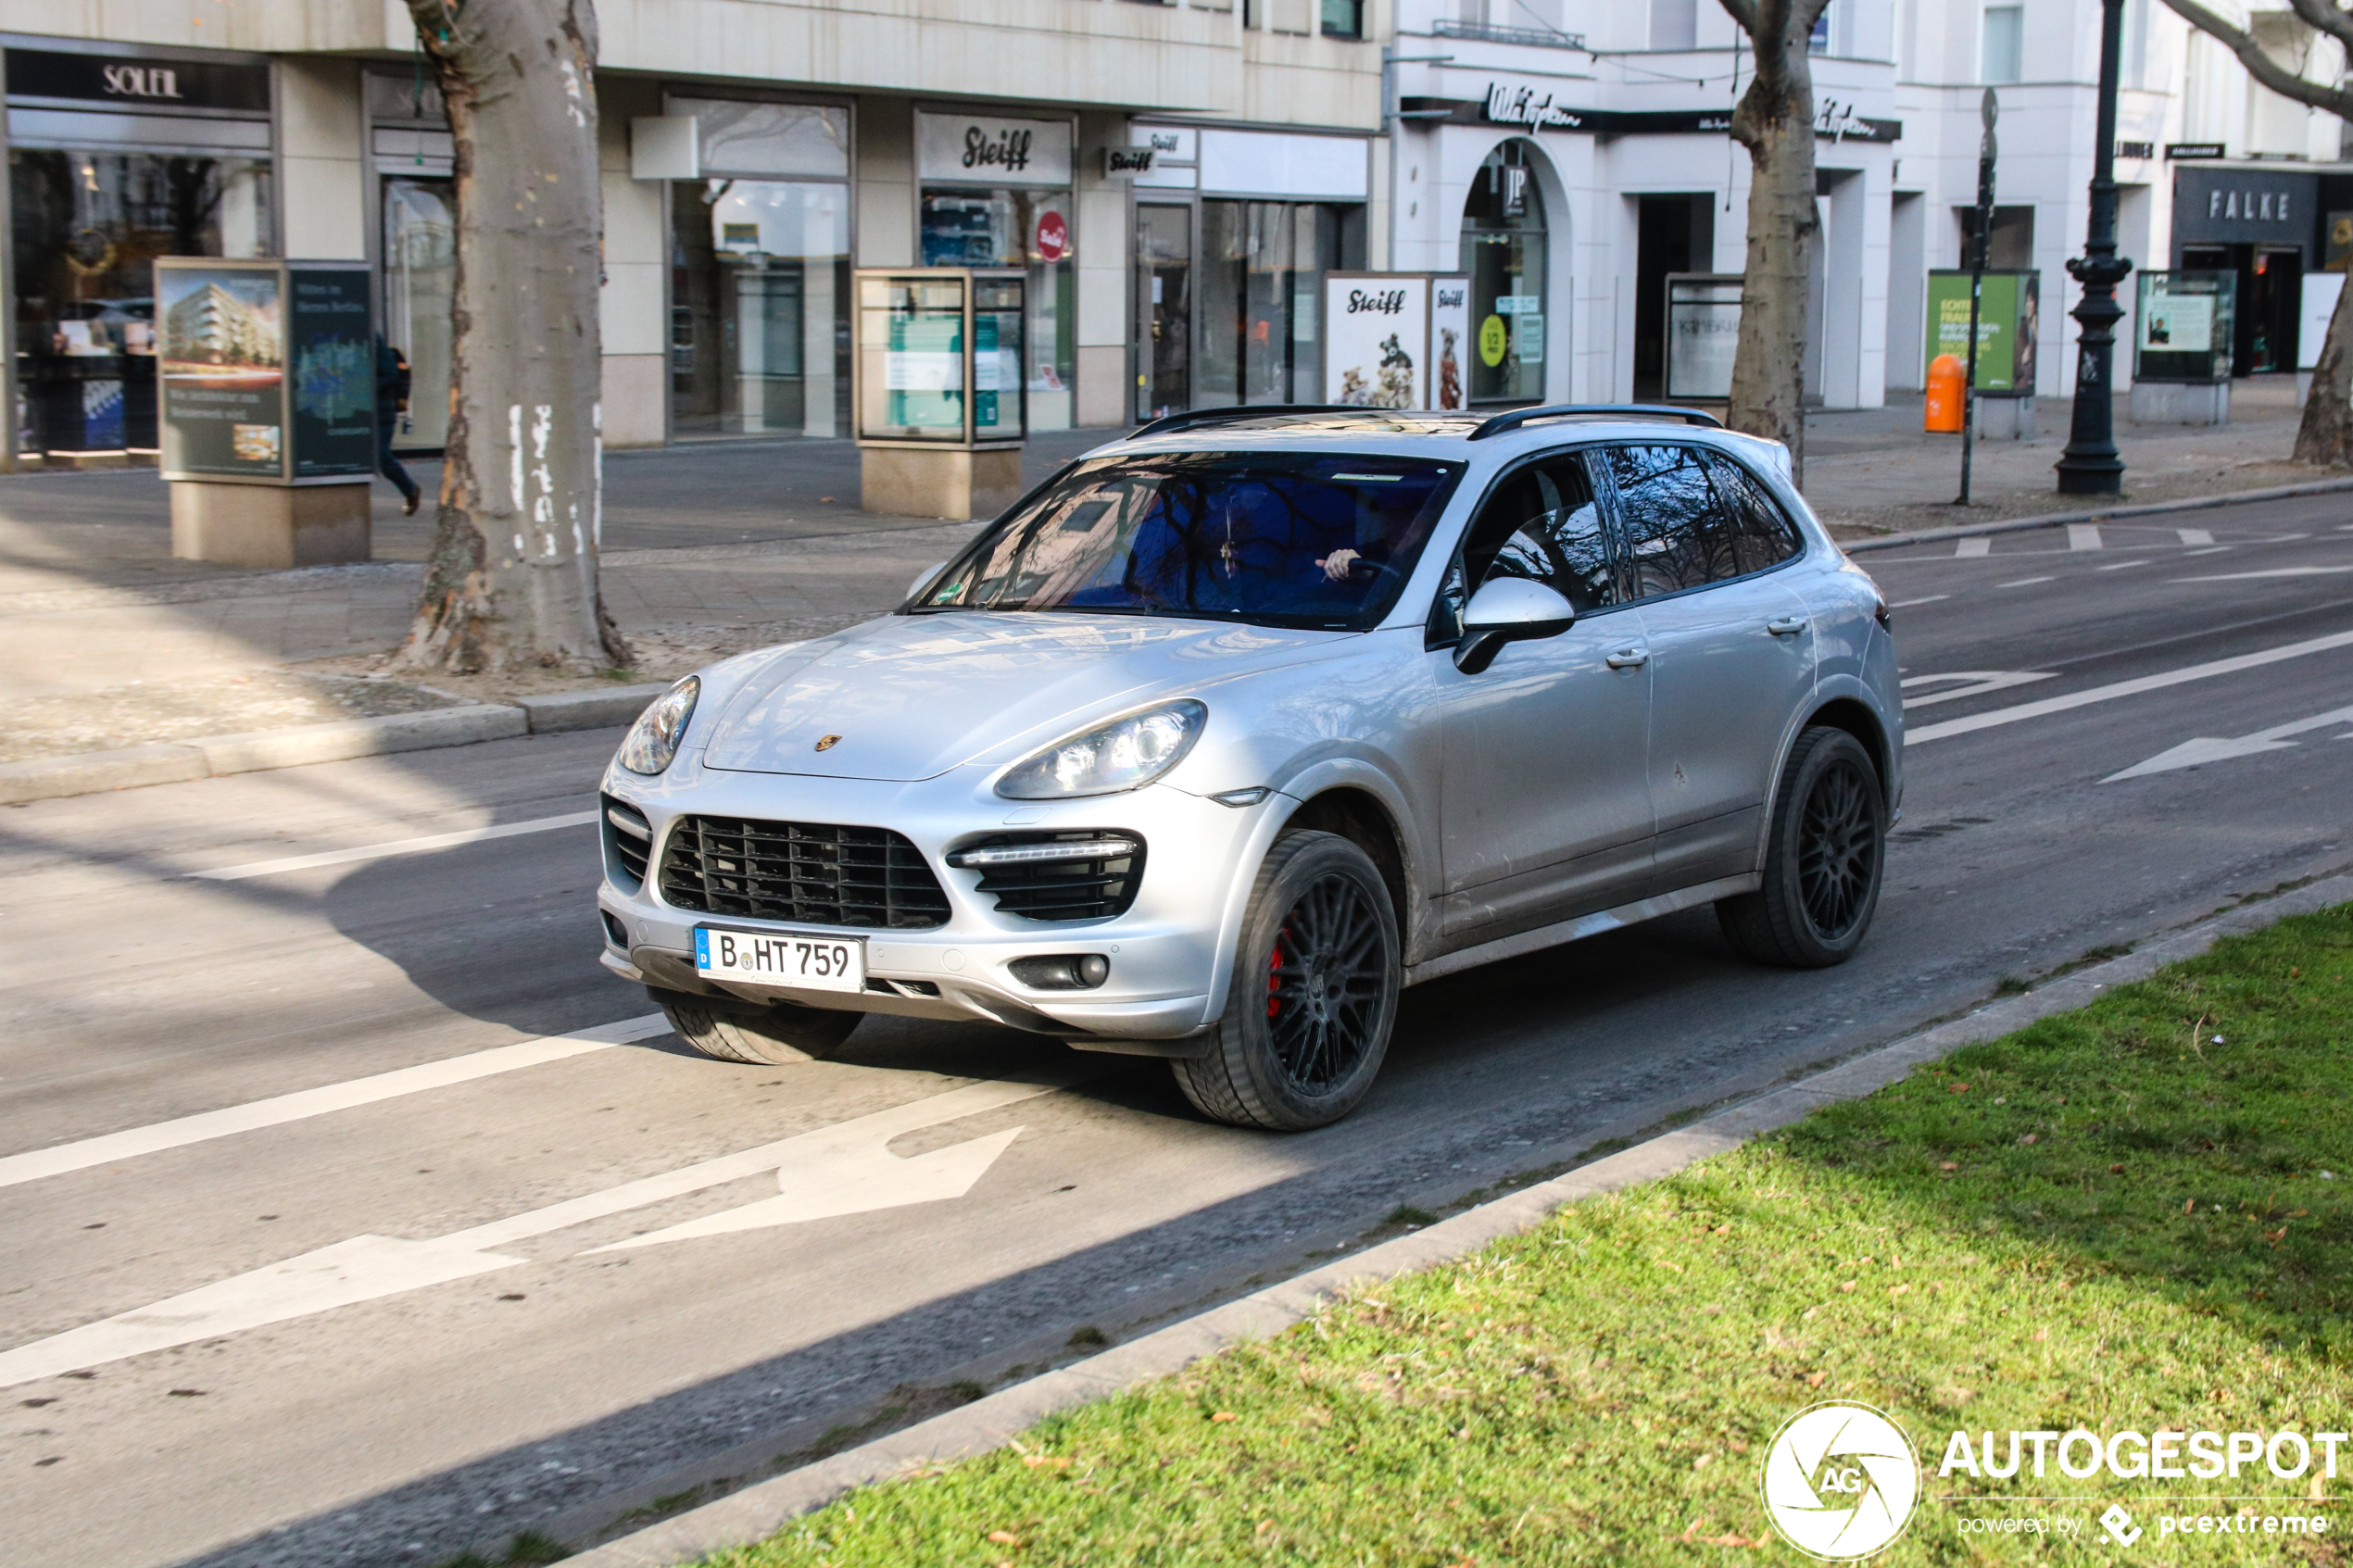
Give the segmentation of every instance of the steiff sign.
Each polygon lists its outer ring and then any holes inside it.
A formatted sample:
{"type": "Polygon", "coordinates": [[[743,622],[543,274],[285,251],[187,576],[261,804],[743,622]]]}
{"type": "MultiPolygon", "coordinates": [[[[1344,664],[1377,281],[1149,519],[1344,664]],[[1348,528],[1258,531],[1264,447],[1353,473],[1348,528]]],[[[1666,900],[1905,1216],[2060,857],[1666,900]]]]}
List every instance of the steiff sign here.
{"type": "Polygon", "coordinates": [[[926,182],[1000,185],[1067,186],[1071,184],[1074,157],[1070,121],[1020,119],[993,116],[916,114],[918,177],[926,182]]]}

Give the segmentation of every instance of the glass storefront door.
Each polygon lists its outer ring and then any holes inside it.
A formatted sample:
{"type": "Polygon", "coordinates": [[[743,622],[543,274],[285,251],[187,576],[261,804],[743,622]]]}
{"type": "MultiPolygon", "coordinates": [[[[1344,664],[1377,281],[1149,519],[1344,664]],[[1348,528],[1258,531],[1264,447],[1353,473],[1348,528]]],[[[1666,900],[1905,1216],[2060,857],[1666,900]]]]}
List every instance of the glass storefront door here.
{"type": "Polygon", "coordinates": [[[384,336],[388,344],[407,356],[412,372],[409,413],[394,433],[396,449],[438,450],[446,445],[453,353],[453,315],[456,256],[454,180],[397,177],[384,180],[383,220],[384,271],[384,336]]]}
{"type": "Polygon", "coordinates": [[[1139,377],[1134,413],[1139,421],[1153,419],[1189,407],[1191,355],[1191,205],[1139,204],[1138,218],[1136,298],[1139,377]]]}
{"type": "Polygon", "coordinates": [[[1547,236],[1541,195],[1536,187],[1526,144],[1516,139],[1498,145],[1475,175],[1466,207],[1461,233],[1461,270],[1471,278],[1471,402],[1533,402],[1542,398],[1546,322],[1547,236]]]}
{"type": "Polygon", "coordinates": [[[270,254],[269,162],[245,157],[19,148],[9,153],[18,365],[22,426],[14,435],[19,453],[152,449],[157,446],[153,259],[158,256],[253,257],[270,254]]]}
{"type": "Polygon", "coordinates": [[[848,311],[849,279],[847,185],[839,182],[714,179],[675,183],[673,195],[672,422],[674,436],[784,434],[826,437],[848,433],[849,424],[848,311]]]}

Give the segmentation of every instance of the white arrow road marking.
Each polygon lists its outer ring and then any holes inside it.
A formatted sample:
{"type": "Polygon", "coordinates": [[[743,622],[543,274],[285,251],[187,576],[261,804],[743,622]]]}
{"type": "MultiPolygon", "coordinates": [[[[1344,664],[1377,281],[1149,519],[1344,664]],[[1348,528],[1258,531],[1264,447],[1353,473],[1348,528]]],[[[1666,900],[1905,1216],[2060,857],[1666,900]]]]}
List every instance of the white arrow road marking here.
{"type": "Polygon", "coordinates": [[[2225,574],[2181,577],[2170,581],[2176,583],[2208,583],[2296,577],[2340,573],[2353,571],[2353,565],[2334,565],[2330,566],[2307,566],[2253,571],[2225,574]]]}
{"type": "Polygon", "coordinates": [[[1904,701],[1905,711],[1935,704],[1976,696],[2053,678],[2053,672],[1962,671],[1905,677],[1900,685],[1906,691],[1918,686],[1950,682],[1964,683],[1959,687],[1919,696],[1906,696],[1904,701]]]}
{"type": "Polygon", "coordinates": [[[2297,743],[2284,737],[2313,730],[2353,723],[2353,707],[2347,707],[2236,738],[2195,737],[2131,768],[2109,776],[2101,782],[2112,782],[2279,749],[2293,748],[2297,743]]]}
{"type": "Polygon", "coordinates": [[[0,1158],[0,1186],[6,1186],[485,1077],[661,1035],[671,1027],[660,1012],[561,1035],[537,1038],[48,1148],[0,1158]]]}
{"type": "Polygon", "coordinates": [[[2191,666],[2004,709],[1996,709],[1906,731],[1906,747],[1983,729],[2004,725],[2078,708],[2352,646],[2353,633],[2340,633],[2235,657],[2191,666]]]}
{"type": "MultiPolygon", "coordinates": [[[[768,1224],[963,1196],[1021,1131],[1020,1127],[900,1162],[883,1146],[898,1135],[1052,1093],[1088,1075],[1076,1073],[1033,1083],[991,1082],[972,1085],[908,1104],[422,1242],[366,1235],[0,1353],[0,1387],[379,1298],[528,1261],[496,1250],[525,1239],[776,1169],[801,1185],[803,1212],[749,1223],[768,1224]],[[827,1160],[848,1163],[849,1186],[840,1186],[827,1160]],[[916,1167],[912,1178],[891,1176],[884,1162],[916,1167]]],[[[747,1227],[720,1223],[708,1234],[747,1227]]]]}
{"type": "Polygon", "coordinates": [[[396,856],[592,823],[598,819],[594,809],[487,827],[463,830],[339,850],[290,857],[225,868],[185,873],[194,880],[233,881],[321,867],[396,856]]]}

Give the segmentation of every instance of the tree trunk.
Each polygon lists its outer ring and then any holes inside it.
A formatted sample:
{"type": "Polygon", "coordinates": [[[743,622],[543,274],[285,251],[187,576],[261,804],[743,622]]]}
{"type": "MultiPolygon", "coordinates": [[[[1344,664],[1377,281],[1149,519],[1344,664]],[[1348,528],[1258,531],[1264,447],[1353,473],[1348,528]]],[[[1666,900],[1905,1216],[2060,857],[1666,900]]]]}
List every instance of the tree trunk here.
{"type": "Polygon", "coordinates": [[[2316,367],[2293,452],[2295,460],[2320,466],[2353,465],[2353,277],[2349,277],[2334,307],[2316,367]]]}
{"type": "Polygon", "coordinates": [[[1750,151],[1753,182],[1747,207],[1745,283],[1727,420],[1733,429],[1780,441],[1791,452],[1794,475],[1802,484],[1804,456],[1803,377],[1812,241],[1819,226],[1808,40],[1826,0],[1724,0],[1755,45],[1756,72],[1736,106],[1730,133],[1750,151]]]}
{"type": "Polygon", "coordinates": [[[440,0],[408,0],[447,107],[454,141],[458,222],[450,416],[435,533],[420,605],[399,663],[469,674],[527,664],[587,671],[626,663],[626,650],[598,596],[597,557],[600,513],[600,332],[601,214],[593,70],[598,41],[592,0],[510,0],[459,6],[440,0]]]}

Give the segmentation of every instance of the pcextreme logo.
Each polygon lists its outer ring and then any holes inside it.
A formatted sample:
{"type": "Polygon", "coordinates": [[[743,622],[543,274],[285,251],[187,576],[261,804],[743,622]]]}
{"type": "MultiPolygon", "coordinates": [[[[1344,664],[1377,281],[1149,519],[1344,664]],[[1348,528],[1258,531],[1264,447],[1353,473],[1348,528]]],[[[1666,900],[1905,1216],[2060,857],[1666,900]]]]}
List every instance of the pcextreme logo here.
{"type": "Polygon", "coordinates": [[[1873,1556],[1891,1545],[1905,1530],[1919,1497],[1920,1469],[1914,1449],[1903,1429],[1878,1409],[1851,1401],[1827,1401],[1802,1410],[1780,1429],[1764,1457],[1761,1483],[1764,1505],[1778,1533],[1797,1550],[1825,1562],[1855,1562],[1873,1556]]]}

